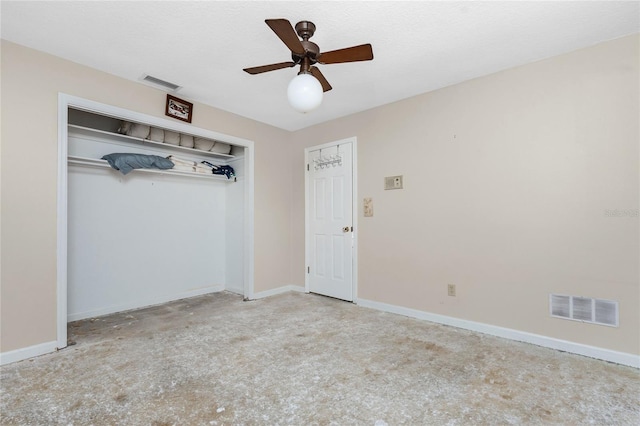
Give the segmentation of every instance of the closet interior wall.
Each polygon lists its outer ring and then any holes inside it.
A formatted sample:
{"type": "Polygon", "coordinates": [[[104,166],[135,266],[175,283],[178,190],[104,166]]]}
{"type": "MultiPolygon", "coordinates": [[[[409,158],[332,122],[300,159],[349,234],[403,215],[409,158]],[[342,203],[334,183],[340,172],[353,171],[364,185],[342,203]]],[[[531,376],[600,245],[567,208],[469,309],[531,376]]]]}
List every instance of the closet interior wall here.
{"type": "Polygon", "coordinates": [[[244,205],[244,147],[234,146],[230,155],[224,156],[158,143],[147,143],[117,133],[121,120],[70,108],[68,132],[68,235],[67,320],[72,321],[226,289],[243,295],[244,247],[243,241],[244,205]],[[106,166],[100,157],[111,153],[136,153],[176,157],[199,162],[205,160],[218,165],[230,165],[235,169],[236,179],[215,175],[200,175],[167,171],[134,171],[126,175],[106,166]]]}

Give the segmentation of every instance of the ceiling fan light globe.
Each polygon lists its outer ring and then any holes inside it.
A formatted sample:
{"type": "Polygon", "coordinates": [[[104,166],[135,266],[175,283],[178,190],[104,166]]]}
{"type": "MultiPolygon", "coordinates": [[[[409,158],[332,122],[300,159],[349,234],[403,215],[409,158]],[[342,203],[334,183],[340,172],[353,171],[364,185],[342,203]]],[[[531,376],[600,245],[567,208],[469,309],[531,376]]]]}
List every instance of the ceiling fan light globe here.
{"type": "Polygon", "coordinates": [[[305,113],[317,108],[321,104],[323,96],[323,89],[321,84],[315,77],[310,74],[303,73],[298,75],[292,79],[288,86],[287,94],[290,105],[297,111],[305,113]]]}

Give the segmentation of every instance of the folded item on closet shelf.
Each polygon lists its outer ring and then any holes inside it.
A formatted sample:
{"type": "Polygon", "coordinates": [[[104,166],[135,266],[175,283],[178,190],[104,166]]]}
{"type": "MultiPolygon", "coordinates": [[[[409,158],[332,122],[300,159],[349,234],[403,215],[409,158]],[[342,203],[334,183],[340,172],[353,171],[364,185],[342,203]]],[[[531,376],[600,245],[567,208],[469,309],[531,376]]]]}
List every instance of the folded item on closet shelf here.
{"type": "Polygon", "coordinates": [[[176,171],[180,171],[195,172],[196,170],[195,166],[191,166],[179,164],[175,164],[172,170],[176,171]]]}
{"type": "Polygon", "coordinates": [[[194,171],[206,173],[210,174],[212,171],[212,169],[206,166],[193,161],[189,161],[181,159],[178,159],[174,157],[171,156],[167,158],[174,162],[174,164],[187,167],[191,167],[194,171]]]}
{"type": "Polygon", "coordinates": [[[172,145],[176,145],[176,146],[180,144],[180,135],[178,132],[168,131],[170,130],[165,130],[164,139],[164,143],[170,144],[172,145]]]}
{"type": "Polygon", "coordinates": [[[231,151],[231,145],[223,142],[217,142],[213,140],[200,137],[196,137],[154,127],[147,125],[129,122],[127,121],[122,121],[117,131],[122,134],[158,142],[162,142],[172,145],[179,146],[228,155],[231,151]]]}
{"type": "Polygon", "coordinates": [[[190,166],[195,166],[197,163],[195,161],[183,159],[175,156],[171,155],[166,158],[177,164],[185,165],[190,166]]]}
{"type": "Polygon", "coordinates": [[[180,146],[181,146],[189,148],[194,148],[194,137],[190,135],[180,134],[180,146]]]}
{"type": "Polygon", "coordinates": [[[215,143],[216,142],[212,140],[199,137],[195,137],[194,140],[194,144],[195,148],[200,150],[209,151],[214,145],[215,143]]]}
{"type": "Polygon", "coordinates": [[[212,175],[211,169],[198,167],[196,166],[190,166],[178,164],[178,165],[173,166],[175,167],[171,170],[178,171],[196,173],[208,175],[212,175]]]}
{"type": "Polygon", "coordinates": [[[174,168],[174,163],[167,159],[160,156],[142,154],[120,153],[112,153],[101,157],[108,162],[111,167],[125,175],[135,169],[148,168],[152,168],[164,170],[174,168]]]}
{"type": "Polygon", "coordinates": [[[216,153],[224,154],[228,155],[229,154],[231,150],[231,146],[228,144],[220,142],[216,142],[213,147],[208,151],[216,153]]]}
{"type": "Polygon", "coordinates": [[[163,142],[164,140],[164,130],[155,127],[151,127],[147,138],[152,141],[159,142],[163,142]]]}
{"type": "Polygon", "coordinates": [[[131,125],[127,131],[126,134],[130,136],[139,138],[143,138],[143,139],[148,137],[150,130],[150,126],[148,125],[141,124],[135,123],[131,123],[131,125]]]}
{"type": "Polygon", "coordinates": [[[127,133],[130,128],[132,123],[127,121],[121,121],[121,123],[119,128],[117,131],[118,133],[123,134],[127,134],[127,133]]]}

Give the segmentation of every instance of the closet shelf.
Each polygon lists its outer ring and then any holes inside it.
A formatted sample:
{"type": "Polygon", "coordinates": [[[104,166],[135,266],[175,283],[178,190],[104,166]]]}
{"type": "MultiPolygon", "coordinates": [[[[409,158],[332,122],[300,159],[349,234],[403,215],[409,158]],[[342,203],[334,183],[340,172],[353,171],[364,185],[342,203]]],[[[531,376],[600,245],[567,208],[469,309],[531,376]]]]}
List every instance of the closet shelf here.
{"type": "MultiPolygon", "coordinates": [[[[223,175],[217,175],[183,171],[174,171],[170,169],[165,170],[157,169],[135,169],[134,172],[140,172],[160,174],[185,176],[205,179],[210,180],[220,180],[226,182],[233,182],[237,181],[236,177],[232,180],[223,175]]],[[[75,156],[68,156],[68,163],[71,164],[83,166],[107,168],[115,171],[106,160],[75,156]]]]}
{"type": "Polygon", "coordinates": [[[161,147],[164,149],[174,150],[178,152],[187,152],[191,154],[195,154],[228,159],[235,158],[235,155],[224,154],[207,151],[175,145],[168,144],[151,140],[122,134],[118,133],[71,124],[67,124],[69,128],[83,131],[99,135],[116,136],[127,140],[149,145],[161,147]]]}

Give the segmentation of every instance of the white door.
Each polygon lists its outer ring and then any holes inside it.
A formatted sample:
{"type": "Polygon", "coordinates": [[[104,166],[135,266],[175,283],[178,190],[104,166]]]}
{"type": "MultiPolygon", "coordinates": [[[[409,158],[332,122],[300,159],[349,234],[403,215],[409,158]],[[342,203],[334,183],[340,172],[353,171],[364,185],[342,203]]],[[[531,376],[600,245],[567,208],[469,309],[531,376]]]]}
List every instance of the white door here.
{"type": "Polygon", "coordinates": [[[322,149],[312,149],[308,153],[308,169],[307,190],[309,203],[307,244],[308,252],[308,287],[310,292],[316,293],[353,302],[353,218],[352,196],[353,192],[352,155],[353,144],[348,142],[331,146],[324,145],[322,149]]]}

